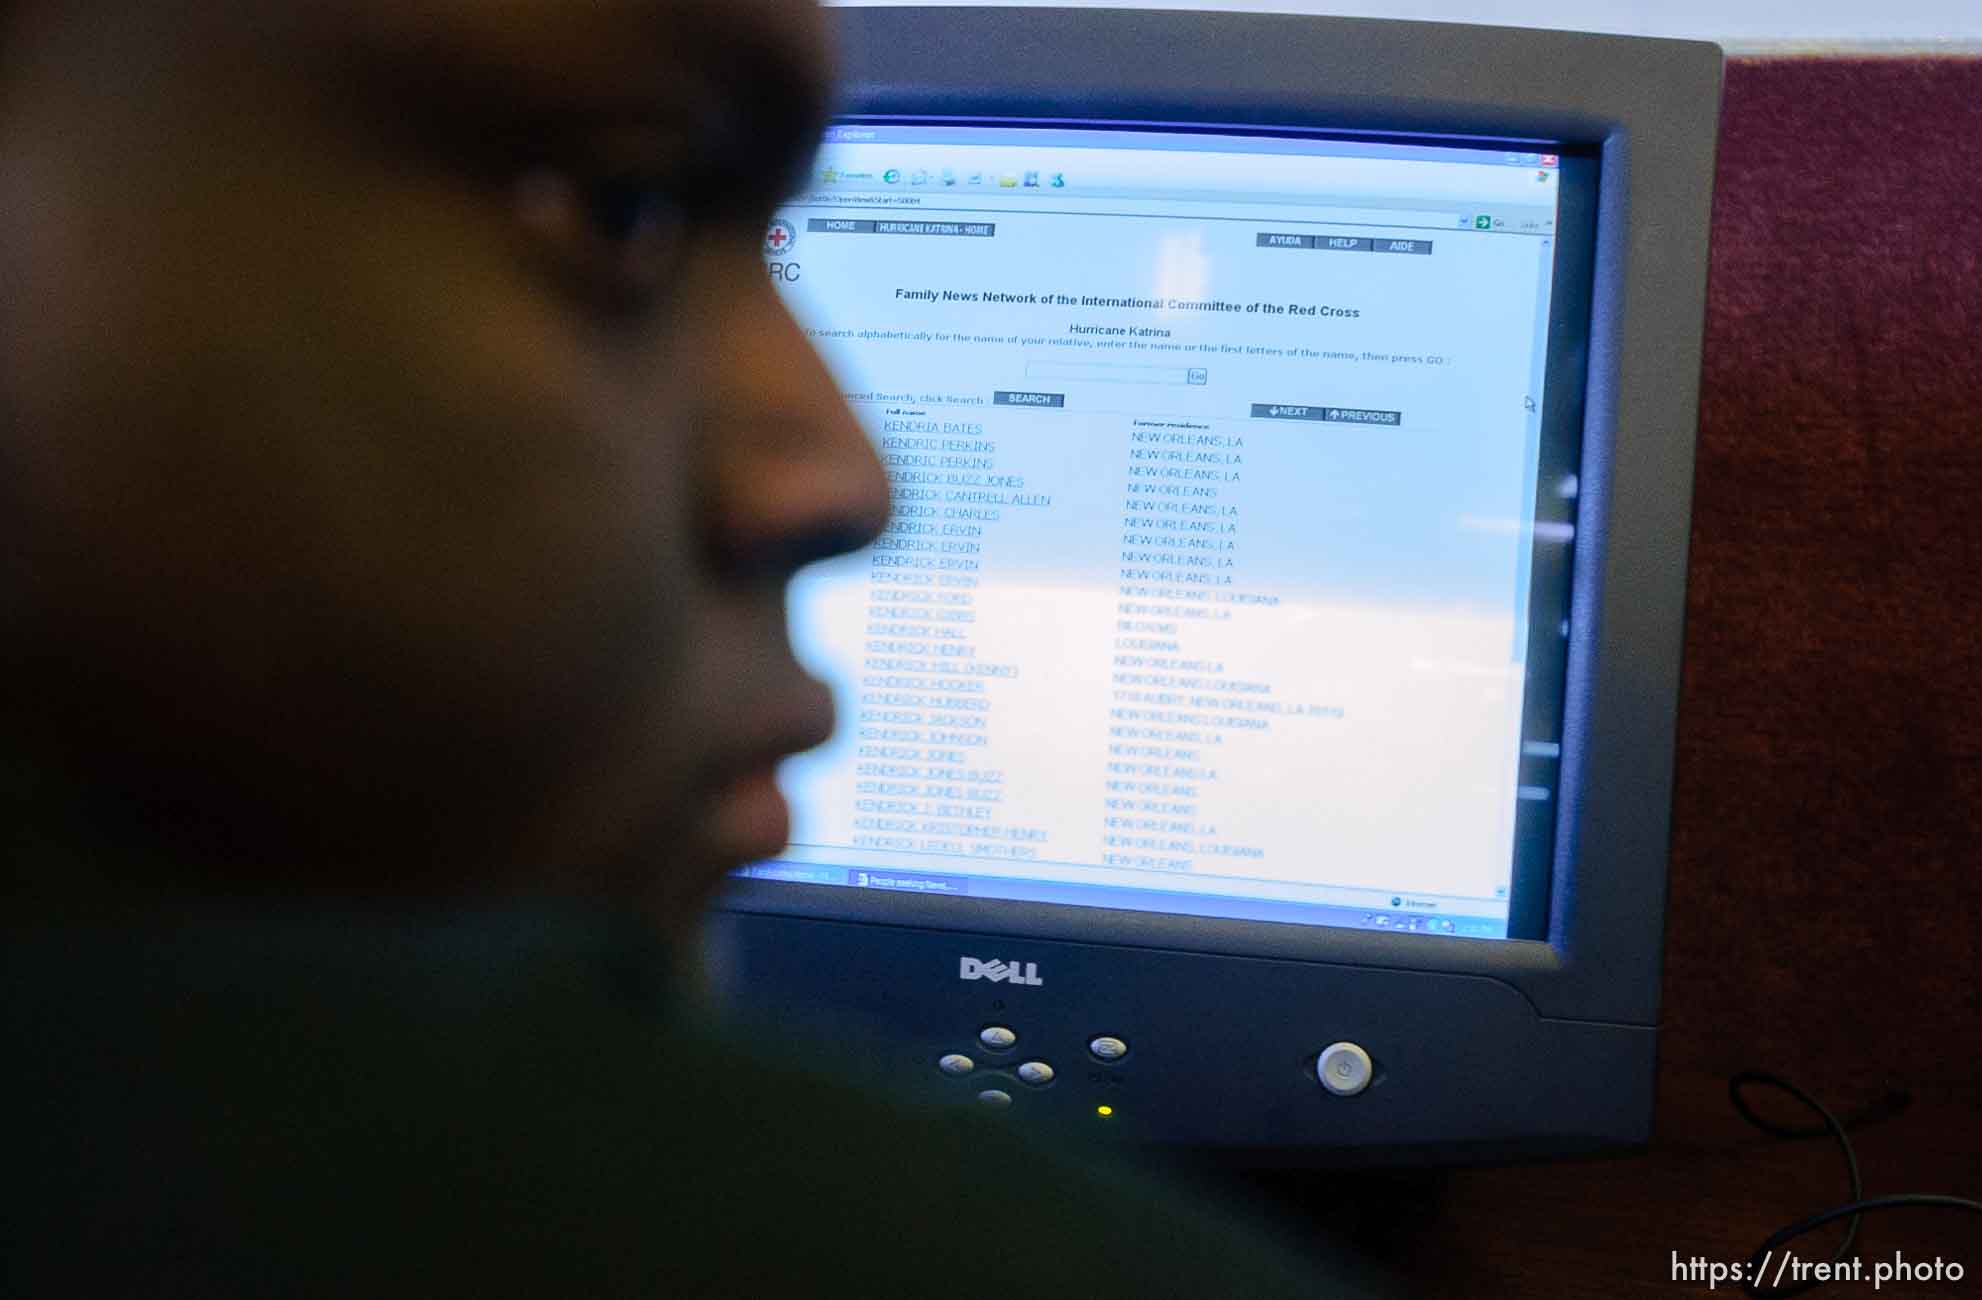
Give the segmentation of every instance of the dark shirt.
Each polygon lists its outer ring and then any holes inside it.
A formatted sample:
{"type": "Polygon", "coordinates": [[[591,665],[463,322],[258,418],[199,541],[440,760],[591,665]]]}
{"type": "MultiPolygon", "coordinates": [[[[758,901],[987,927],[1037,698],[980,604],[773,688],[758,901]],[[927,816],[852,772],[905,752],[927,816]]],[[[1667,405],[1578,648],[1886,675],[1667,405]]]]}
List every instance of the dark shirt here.
{"type": "Polygon", "coordinates": [[[1339,1258],[1300,1258],[1219,1212],[1093,1157],[1047,1152],[976,1116],[932,1113],[873,1099],[750,1055],[710,1030],[670,988],[663,951],[626,919],[549,908],[434,917],[150,914],[140,925],[13,927],[4,956],[4,1185],[0,1237],[8,1295],[708,1296],[1016,1294],[1104,1296],[1344,1296],[1369,1294],[1339,1258]]]}

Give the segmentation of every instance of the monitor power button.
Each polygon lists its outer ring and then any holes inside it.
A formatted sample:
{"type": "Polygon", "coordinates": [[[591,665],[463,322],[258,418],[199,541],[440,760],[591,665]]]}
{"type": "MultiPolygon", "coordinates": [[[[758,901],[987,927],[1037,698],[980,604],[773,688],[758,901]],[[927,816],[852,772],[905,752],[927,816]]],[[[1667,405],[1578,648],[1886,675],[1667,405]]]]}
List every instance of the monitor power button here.
{"type": "Polygon", "coordinates": [[[1316,1072],[1319,1082],[1331,1093],[1338,1096],[1353,1096],[1367,1088],[1373,1076],[1373,1065],[1370,1057],[1363,1047],[1351,1042],[1344,1041],[1334,1043],[1322,1050],[1317,1059],[1316,1072]]]}

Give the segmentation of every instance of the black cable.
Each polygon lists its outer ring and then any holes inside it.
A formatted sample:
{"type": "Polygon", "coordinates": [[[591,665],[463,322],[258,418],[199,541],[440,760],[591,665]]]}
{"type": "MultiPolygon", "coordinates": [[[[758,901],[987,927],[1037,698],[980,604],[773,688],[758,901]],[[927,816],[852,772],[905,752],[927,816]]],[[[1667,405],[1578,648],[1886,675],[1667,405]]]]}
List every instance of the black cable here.
{"type": "MultiPolygon", "coordinates": [[[[1754,1071],[1744,1071],[1731,1077],[1729,1083],[1730,1100],[1737,1111],[1755,1127],[1774,1136],[1789,1138],[1832,1136],[1833,1130],[1827,1125],[1796,1128],[1777,1124],[1759,1115],[1750,1108],[1741,1094],[1741,1089],[1751,1083],[1761,1083],[1785,1089],[1821,1115],[1826,1111],[1806,1094],[1778,1076],[1754,1071]]],[[[1894,1088],[1839,1121],[1840,1126],[1848,1130],[1858,1129],[1897,1116],[1909,1108],[1912,1102],[1912,1095],[1903,1089],[1894,1088]]]]}
{"type": "MultiPolygon", "coordinates": [[[[1773,1136],[1789,1139],[1830,1136],[1836,1139],[1845,1159],[1850,1187],[1848,1202],[1807,1217],[1776,1231],[1750,1255],[1741,1285],[1749,1297],[1788,1297],[1802,1294],[1823,1285],[1825,1281],[1809,1277],[1784,1287],[1764,1286],[1763,1266],[1776,1249],[1818,1228],[1842,1218],[1851,1220],[1846,1234],[1832,1254],[1829,1263],[1842,1262],[1854,1244],[1863,1213],[1908,1208],[1952,1208],[1982,1215],[1982,1202],[1947,1195],[1903,1194],[1865,1198],[1858,1160],[1845,1125],[1812,1096],[1783,1078],[1760,1071],[1744,1071],[1729,1078],[1729,1098],[1736,1111],[1753,1126],[1773,1136]],[[1764,1119],[1748,1106],[1742,1090],[1752,1085],[1771,1087],[1793,1096],[1821,1118],[1821,1126],[1791,1127],[1764,1119]]],[[[1851,1117],[1855,1127],[1900,1113],[1910,1104],[1910,1095],[1895,1090],[1851,1117]]]]}

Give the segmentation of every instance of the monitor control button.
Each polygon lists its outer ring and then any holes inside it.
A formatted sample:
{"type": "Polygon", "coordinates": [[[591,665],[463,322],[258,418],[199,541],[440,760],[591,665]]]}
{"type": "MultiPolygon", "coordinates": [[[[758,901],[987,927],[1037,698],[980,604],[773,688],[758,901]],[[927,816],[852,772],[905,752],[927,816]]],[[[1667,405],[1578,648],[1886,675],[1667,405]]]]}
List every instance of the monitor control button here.
{"type": "Polygon", "coordinates": [[[1055,1072],[1051,1066],[1041,1061],[1028,1061],[1017,1067],[1016,1074],[1020,1080],[1030,1085],[1042,1086],[1051,1082],[1055,1076],[1055,1072]]]}
{"type": "Polygon", "coordinates": [[[1008,1050],[1017,1042],[1017,1035],[1009,1028],[1001,1026],[991,1026],[982,1030],[978,1037],[985,1046],[996,1051],[1008,1050]]]}
{"type": "Polygon", "coordinates": [[[947,1075],[956,1076],[969,1075],[975,1068],[975,1062],[966,1055],[952,1053],[942,1056],[937,1063],[939,1069],[947,1075]]]}
{"type": "Polygon", "coordinates": [[[1010,1107],[1013,1099],[1009,1093],[999,1089],[987,1089],[977,1094],[977,1101],[988,1109],[1001,1110],[1010,1107]]]}
{"type": "Polygon", "coordinates": [[[1373,1076],[1373,1064],[1366,1050],[1355,1043],[1344,1041],[1332,1044],[1322,1050],[1317,1059],[1316,1072],[1320,1083],[1330,1092],[1339,1096],[1353,1096],[1367,1088],[1373,1076]]]}
{"type": "Polygon", "coordinates": [[[1099,1036],[1092,1039],[1088,1046],[1090,1051],[1097,1059],[1107,1062],[1120,1061],[1128,1052],[1128,1046],[1125,1041],[1113,1036],[1099,1036]]]}

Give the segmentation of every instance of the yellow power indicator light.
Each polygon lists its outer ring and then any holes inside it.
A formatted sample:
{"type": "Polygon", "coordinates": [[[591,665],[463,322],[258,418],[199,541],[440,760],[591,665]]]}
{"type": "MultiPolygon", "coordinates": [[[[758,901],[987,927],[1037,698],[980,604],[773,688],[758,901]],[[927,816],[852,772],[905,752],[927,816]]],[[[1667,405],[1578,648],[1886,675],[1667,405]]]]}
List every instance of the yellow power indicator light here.
{"type": "Polygon", "coordinates": [[[1096,1111],[1097,1115],[1105,1118],[1113,1115],[1114,1111],[1113,1107],[1105,1104],[1097,1106],[1096,1111]]]}

